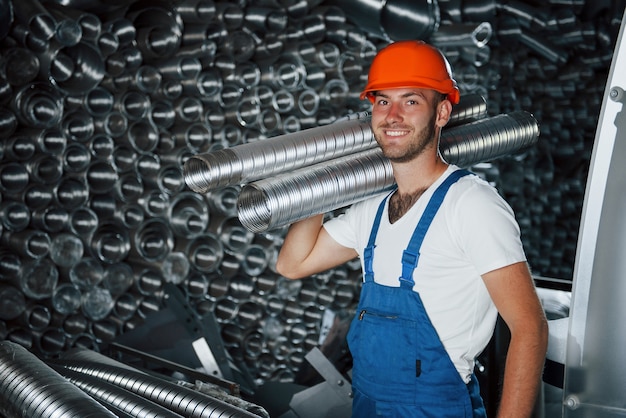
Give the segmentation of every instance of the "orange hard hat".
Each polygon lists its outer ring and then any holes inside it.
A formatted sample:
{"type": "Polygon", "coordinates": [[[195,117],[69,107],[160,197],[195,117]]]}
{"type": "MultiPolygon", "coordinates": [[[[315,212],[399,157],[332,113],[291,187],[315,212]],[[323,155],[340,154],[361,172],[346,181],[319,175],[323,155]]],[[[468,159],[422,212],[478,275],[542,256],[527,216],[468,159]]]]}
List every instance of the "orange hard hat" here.
{"type": "Polygon", "coordinates": [[[438,49],[419,40],[408,40],[395,42],[381,49],[372,61],[368,76],[368,82],[360,96],[361,100],[367,97],[372,100],[370,93],[381,90],[399,88],[423,88],[432,89],[446,95],[452,104],[457,104],[461,96],[456,82],[452,77],[452,72],[450,64],[444,56],[438,49]]]}

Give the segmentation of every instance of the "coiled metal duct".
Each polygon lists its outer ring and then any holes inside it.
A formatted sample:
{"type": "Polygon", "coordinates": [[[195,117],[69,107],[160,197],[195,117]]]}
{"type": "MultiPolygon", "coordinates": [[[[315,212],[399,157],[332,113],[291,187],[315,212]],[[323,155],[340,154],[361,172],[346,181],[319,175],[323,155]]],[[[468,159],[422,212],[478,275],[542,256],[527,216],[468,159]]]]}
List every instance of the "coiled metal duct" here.
{"type": "MultiPolygon", "coordinates": [[[[138,371],[133,370],[125,366],[116,366],[109,363],[105,364],[88,361],[65,359],[52,362],[50,363],[84,375],[97,378],[104,382],[112,383],[119,387],[141,396],[178,414],[191,418],[228,417],[252,417],[257,418],[259,416],[217,399],[208,396],[190,389],[138,371]]],[[[59,373],[65,373],[61,369],[59,373]]]]}
{"type": "Polygon", "coordinates": [[[395,184],[391,166],[378,147],[359,153],[346,156],[285,174],[251,183],[243,187],[238,200],[238,217],[243,226],[253,232],[260,232],[282,226],[318,213],[336,209],[389,189],[395,184]]]}
{"type": "MultiPolygon", "coordinates": [[[[337,209],[390,189],[395,185],[390,162],[383,155],[379,148],[373,149],[270,178],[251,183],[243,187],[238,200],[239,219],[243,226],[253,232],[260,232],[288,224],[315,214],[337,209]]],[[[445,160],[463,167],[490,160],[525,149],[537,141],[539,133],[538,123],[531,113],[523,111],[500,115],[445,130],[441,135],[440,150],[445,160]]]]}
{"type": "Polygon", "coordinates": [[[436,0],[426,1],[400,0],[381,0],[377,1],[369,0],[330,0],[329,4],[338,6],[349,11],[350,19],[372,36],[389,41],[394,41],[406,39],[427,39],[432,33],[437,31],[441,20],[439,4],[436,0]]]}
{"type": "Polygon", "coordinates": [[[508,114],[504,114],[463,125],[443,131],[441,138],[440,149],[445,160],[450,163],[465,167],[482,162],[490,161],[503,156],[515,153],[528,148],[537,142],[540,133],[538,122],[531,113],[524,111],[515,111],[508,114]]]}
{"type": "MultiPolygon", "coordinates": [[[[224,380],[222,385],[217,385],[198,381],[194,383],[194,389],[213,397],[220,399],[227,403],[257,415],[263,418],[269,418],[269,415],[265,409],[257,404],[251,403],[234,394],[239,392],[239,388],[235,388],[231,382],[224,380]]],[[[69,360],[76,363],[106,365],[136,372],[141,372],[133,366],[118,361],[111,357],[106,356],[96,351],[84,348],[75,348],[63,353],[60,360],[55,364],[62,365],[64,360],[69,360]]],[[[177,385],[185,385],[187,382],[177,381],[177,385]]]]}
{"type": "Polygon", "coordinates": [[[82,417],[86,418],[107,417],[112,417],[116,416],[84,392],[57,373],[20,345],[9,341],[2,341],[0,345],[0,415],[7,418],[17,418],[82,417]]]}
{"type": "MultiPolygon", "coordinates": [[[[192,156],[184,163],[184,175],[186,184],[197,193],[205,193],[218,188],[246,183],[276,174],[293,170],[368,149],[373,148],[376,144],[371,131],[369,112],[357,112],[327,125],[307,129],[266,139],[192,156]]],[[[486,100],[480,95],[470,94],[462,98],[460,103],[454,107],[451,117],[450,126],[456,125],[483,118],[487,112],[486,100]]]]}
{"type": "Polygon", "coordinates": [[[252,181],[274,174],[291,170],[373,147],[375,144],[367,134],[369,130],[369,113],[361,112],[352,117],[324,126],[278,136],[261,141],[243,144],[229,148],[192,156],[184,164],[184,174],[186,183],[194,192],[205,193],[216,188],[252,181]]]}
{"type": "Polygon", "coordinates": [[[488,112],[486,99],[481,94],[468,94],[462,96],[459,103],[454,106],[448,122],[445,128],[446,129],[462,124],[471,122],[485,118],[488,112]]]}
{"type": "Polygon", "coordinates": [[[52,368],[55,370],[79,388],[101,403],[134,417],[151,418],[182,418],[182,415],[173,412],[155,403],[115,385],[101,380],[95,377],[71,370],[61,366],[56,365],[52,368]]]}
{"type": "Polygon", "coordinates": [[[429,42],[440,48],[469,46],[474,47],[485,47],[493,35],[493,28],[489,22],[482,22],[477,24],[473,23],[464,23],[448,24],[440,26],[439,30],[429,38],[429,42]]]}

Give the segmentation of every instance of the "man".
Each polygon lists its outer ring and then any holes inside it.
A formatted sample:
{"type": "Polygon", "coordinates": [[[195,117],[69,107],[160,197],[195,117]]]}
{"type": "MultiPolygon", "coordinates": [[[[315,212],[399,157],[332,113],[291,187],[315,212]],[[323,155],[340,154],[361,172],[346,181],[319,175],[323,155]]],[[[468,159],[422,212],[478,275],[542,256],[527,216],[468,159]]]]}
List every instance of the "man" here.
{"type": "Polygon", "coordinates": [[[385,156],[391,161],[397,188],[391,195],[374,197],[354,205],[343,214],[322,225],[323,214],[292,224],[277,259],[276,271],[288,278],[303,278],[339,265],[359,255],[363,266],[364,280],[357,312],[347,335],[353,359],[353,417],[477,417],[486,415],[473,371],[475,359],[490,341],[498,311],[511,332],[498,417],[530,417],[535,402],[547,346],[547,323],[528,268],[520,237],[520,232],[511,209],[490,185],[478,177],[445,162],[438,151],[440,134],[460,96],[448,62],[438,49],[419,41],[399,41],[380,50],[370,68],[367,85],[361,96],[372,102],[371,122],[374,135],[385,156]]]}

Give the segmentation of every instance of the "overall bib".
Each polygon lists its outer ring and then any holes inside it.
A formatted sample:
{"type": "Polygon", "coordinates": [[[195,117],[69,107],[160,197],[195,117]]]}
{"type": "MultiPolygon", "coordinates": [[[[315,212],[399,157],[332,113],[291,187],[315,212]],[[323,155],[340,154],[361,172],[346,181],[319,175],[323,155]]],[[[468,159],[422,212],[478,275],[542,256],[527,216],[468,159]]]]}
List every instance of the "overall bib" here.
{"type": "Polygon", "coordinates": [[[356,418],[379,417],[391,418],[426,417],[439,418],[486,417],[475,375],[467,386],[455,368],[425,310],[419,294],[413,290],[413,271],[417,265],[420,247],[428,229],[450,186],[463,176],[470,173],[465,170],[456,170],[435,191],[424,212],[402,257],[402,275],[399,279],[401,287],[389,287],[375,282],[372,265],[376,237],[387,197],[382,201],[377,212],[367,246],[364,251],[364,280],[356,315],[352,322],[347,336],[349,347],[353,357],[353,403],[352,416],[356,418]]]}

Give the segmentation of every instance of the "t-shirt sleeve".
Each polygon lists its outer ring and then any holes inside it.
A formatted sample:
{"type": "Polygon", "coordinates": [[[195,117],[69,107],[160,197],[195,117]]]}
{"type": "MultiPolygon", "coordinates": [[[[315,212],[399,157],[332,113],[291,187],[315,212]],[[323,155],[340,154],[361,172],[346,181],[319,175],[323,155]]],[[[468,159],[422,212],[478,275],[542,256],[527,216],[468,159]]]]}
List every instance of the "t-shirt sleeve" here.
{"type": "Polygon", "coordinates": [[[331,237],[340,244],[346,247],[355,249],[360,255],[368,240],[376,212],[382,201],[388,196],[389,192],[385,192],[364,200],[355,203],[349,207],[339,216],[332,218],[325,222],[324,226],[331,237]]]}
{"type": "Polygon", "coordinates": [[[451,226],[459,233],[451,234],[459,239],[458,243],[477,270],[480,275],[519,262],[526,261],[518,223],[510,206],[498,193],[496,189],[485,183],[478,182],[471,187],[465,189],[453,207],[454,212],[451,217],[451,226]]]}
{"type": "Polygon", "coordinates": [[[359,217],[358,213],[358,203],[348,208],[344,213],[330,219],[324,223],[324,227],[331,237],[341,245],[350,248],[357,248],[357,226],[354,224],[359,217]]]}

